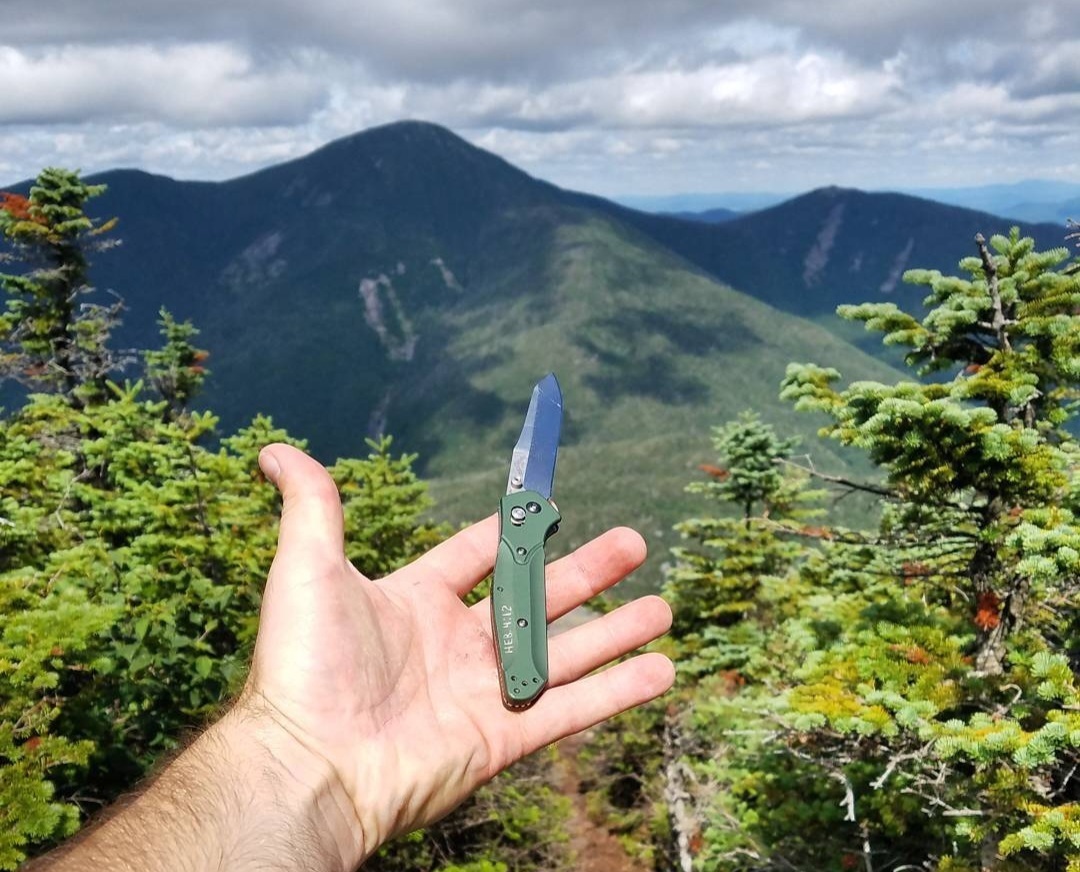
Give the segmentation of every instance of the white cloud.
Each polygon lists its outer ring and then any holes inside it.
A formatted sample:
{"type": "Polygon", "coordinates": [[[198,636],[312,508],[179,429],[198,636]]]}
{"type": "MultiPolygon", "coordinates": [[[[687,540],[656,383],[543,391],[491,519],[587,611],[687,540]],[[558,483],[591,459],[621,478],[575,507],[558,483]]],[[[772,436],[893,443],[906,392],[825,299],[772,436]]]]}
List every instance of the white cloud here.
{"type": "MultiPolygon", "coordinates": [[[[453,120],[468,126],[486,124],[525,129],[555,129],[587,126],[605,129],[707,129],[759,125],[780,125],[855,116],[886,109],[900,99],[901,81],[884,64],[874,69],[860,69],[842,60],[810,52],[799,56],[775,54],[744,62],[709,64],[696,69],[645,70],[584,79],[545,88],[503,87],[495,91],[473,88],[474,100],[450,100],[450,105],[460,107],[453,120]]],[[[447,90],[416,89],[405,103],[420,109],[434,108],[447,90]]]]}
{"type": "Polygon", "coordinates": [[[560,184],[609,192],[747,187],[799,189],[826,182],[878,186],[940,175],[952,184],[965,172],[1065,175],[1076,162],[1080,119],[1080,20],[1070,0],[1033,0],[1022,14],[974,0],[898,0],[887,5],[854,0],[589,0],[254,0],[4,0],[0,48],[0,174],[6,179],[29,175],[48,162],[97,169],[124,163],[176,175],[221,178],[302,153],[325,141],[373,125],[409,117],[436,121],[560,184]]]}
{"type": "Polygon", "coordinates": [[[0,124],[32,124],[99,120],[150,119],[193,126],[282,124],[303,121],[325,100],[326,88],[309,71],[286,63],[277,69],[258,69],[246,53],[234,45],[219,42],[176,45],[59,46],[25,50],[0,45],[0,124]]]}

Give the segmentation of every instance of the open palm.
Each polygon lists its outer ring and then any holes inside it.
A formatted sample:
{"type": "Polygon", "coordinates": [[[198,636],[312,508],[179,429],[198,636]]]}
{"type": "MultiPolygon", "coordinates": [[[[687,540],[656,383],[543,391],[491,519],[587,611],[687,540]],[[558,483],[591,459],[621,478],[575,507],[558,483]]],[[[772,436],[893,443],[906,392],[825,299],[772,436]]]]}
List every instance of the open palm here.
{"type": "MultiPolygon", "coordinates": [[[[263,451],[261,465],[282,492],[284,503],[278,549],[266,588],[248,693],[258,695],[283,727],[331,766],[357,811],[364,845],[374,847],[396,834],[430,823],[449,812],[476,788],[523,755],[664,693],[673,683],[673,664],[660,654],[643,654],[596,674],[589,673],[663,634],[671,623],[670,609],[659,597],[645,597],[551,640],[549,688],[533,707],[523,712],[510,712],[502,705],[487,600],[468,608],[460,599],[492,571],[498,539],[498,520],[493,516],[463,531],[404,568],[377,582],[366,578],[345,559],[340,499],[332,479],[317,462],[290,446],[274,445],[263,451]]],[[[605,534],[548,567],[548,616],[551,621],[617,582],[644,559],[644,543],[635,532],[623,529],[605,534]]]]}

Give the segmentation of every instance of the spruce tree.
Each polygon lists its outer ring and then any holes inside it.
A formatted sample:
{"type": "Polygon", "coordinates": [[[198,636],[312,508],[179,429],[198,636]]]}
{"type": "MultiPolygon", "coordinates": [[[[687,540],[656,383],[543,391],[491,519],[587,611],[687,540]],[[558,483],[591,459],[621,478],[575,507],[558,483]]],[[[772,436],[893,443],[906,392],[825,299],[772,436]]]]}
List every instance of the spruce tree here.
{"type": "Polygon", "coordinates": [[[681,524],[691,543],[681,548],[667,587],[676,609],[675,643],[684,703],[666,712],[667,730],[652,750],[666,761],[650,782],[654,798],[664,798],[681,868],[708,870],[820,869],[1080,870],[1080,704],[1076,676],[1080,661],[1080,465],[1071,423],[1080,384],[1080,273],[1070,267],[1066,249],[1041,252],[1016,232],[978,240],[959,277],[913,269],[904,278],[929,290],[921,320],[886,302],[841,308],[841,314],[884,334],[885,343],[907,348],[907,362],[923,379],[838,385],[840,373],[812,363],[789,367],[782,395],[829,420],[821,434],[869,454],[882,480],[861,485],[824,475],[830,486],[858,487],[881,498],[877,525],[859,530],[777,509],[772,484],[753,490],[752,481],[775,483],[769,463],[789,469],[782,440],[753,433],[761,425],[745,418],[718,431],[720,466],[706,470],[714,480],[696,488],[727,500],[728,513],[681,524]],[[753,472],[734,475],[739,447],[752,445],[753,472]]]}
{"type": "MultiPolygon", "coordinates": [[[[862,603],[847,615],[843,634],[824,643],[801,670],[787,698],[789,723],[817,746],[817,760],[852,761],[844,770],[853,820],[872,797],[853,790],[856,769],[869,766],[873,791],[889,790],[920,799],[922,815],[941,822],[939,845],[908,846],[910,862],[933,860],[943,869],[1052,868],[1067,858],[1070,870],[1080,868],[1080,807],[1072,775],[1080,758],[1080,719],[1075,706],[1080,552],[1078,451],[1068,425],[1080,385],[1080,276],[1065,269],[1067,249],[1040,252],[1014,229],[1008,237],[976,238],[976,254],[961,262],[964,278],[914,269],[904,279],[928,288],[928,313],[921,321],[888,303],[841,307],[840,314],[883,333],[885,343],[907,347],[907,363],[932,379],[891,384],[857,382],[838,390],[839,372],[813,365],[792,365],[782,395],[833,420],[824,434],[866,451],[887,476],[891,504],[875,540],[882,545],[875,576],[865,575],[862,603]],[[880,579],[892,574],[892,591],[882,591],[880,579]]],[[[863,860],[872,866],[875,834],[863,826],[863,860]]]]}
{"type": "Polygon", "coordinates": [[[52,168],[42,171],[27,197],[0,193],[0,237],[28,270],[18,274],[0,274],[0,289],[7,294],[6,309],[0,317],[0,380],[13,379],[32,390],[58,393],[70,403],[78,405],[104,400],[106,378],[130,360],[110,346],[110,334],[118,321],[123,306],[118,298],[107,306],[82,300],[93,290],[88,278],[89,254],[109,248],[115,243],[104,237],[117,222],[95,222],[85,214],[86,202],[104,192],[104,185],[88,185],[74,171],[52,168]]]}
{"type": "Polygon", "coordinates": [[[666,577],[664,591],[675,615],[674,635],[686,642],[702,633],[715,635],[721,630],[741,623],[757,608],[759,590],[764,578],[784,574],[800,553],[799,541],[778,534],[782,523],[798,524],[817,513],[810,503],[817,494],[806,491],[806,476],[785,464],[798,440],[781,438],[753,412],[744,412],[740,418],[714,430],[713,442],[719,465],[701,466],[708,479],[690,484],[686,491],[701,495],[722,509],[722,514],[688,519],[675,527],[687,544],[672,550],[676,561],[666,577]]]}

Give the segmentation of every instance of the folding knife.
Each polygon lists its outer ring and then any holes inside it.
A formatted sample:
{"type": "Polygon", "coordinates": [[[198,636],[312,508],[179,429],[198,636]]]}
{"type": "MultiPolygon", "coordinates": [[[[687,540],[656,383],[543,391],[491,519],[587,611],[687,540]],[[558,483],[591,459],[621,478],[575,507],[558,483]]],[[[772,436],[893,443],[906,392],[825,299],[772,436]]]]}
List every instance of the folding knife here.
{"type": "Polygon", "coordinates": [[[544,544],[556,532],[561,516],[551,498],[562,419],[562,392],[554,374],[549,374],[535,386],[519,439],[513,451],[506,494],[499,503],[500,538],[491,590],[492,625],[504,706],[514,711],[531,707],[545,688],[548,680],[547,629],[544,544]]]}

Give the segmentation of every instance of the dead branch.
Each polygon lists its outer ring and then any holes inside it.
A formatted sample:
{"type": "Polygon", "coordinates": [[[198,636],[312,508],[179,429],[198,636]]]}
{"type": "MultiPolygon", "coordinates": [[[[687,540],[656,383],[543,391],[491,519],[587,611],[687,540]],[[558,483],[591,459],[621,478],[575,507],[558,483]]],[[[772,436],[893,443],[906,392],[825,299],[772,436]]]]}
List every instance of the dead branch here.
{"type": "Polygon", "coordinates": [[[775,463],[789,465],[813,477],[851,489],[871,493],[893,499],[899,499],[899,494],[892,490],[868,483],[857,482],[843,477],[820,472],[810,464],[805,466],[786,458],[776,458],[775,463]]]}
{"type": "Polygon", "coordinates": [[[1001,349],[1005,351],[1011,351],[1011,345],[1006,327],[1012,322],[1005,315],[1001,298],[997,270],[986,244],[985,237],[979,232],[975,238],[986,277],[993,309],[993,318],[988,326],[994,331],[1001,349]]]}

